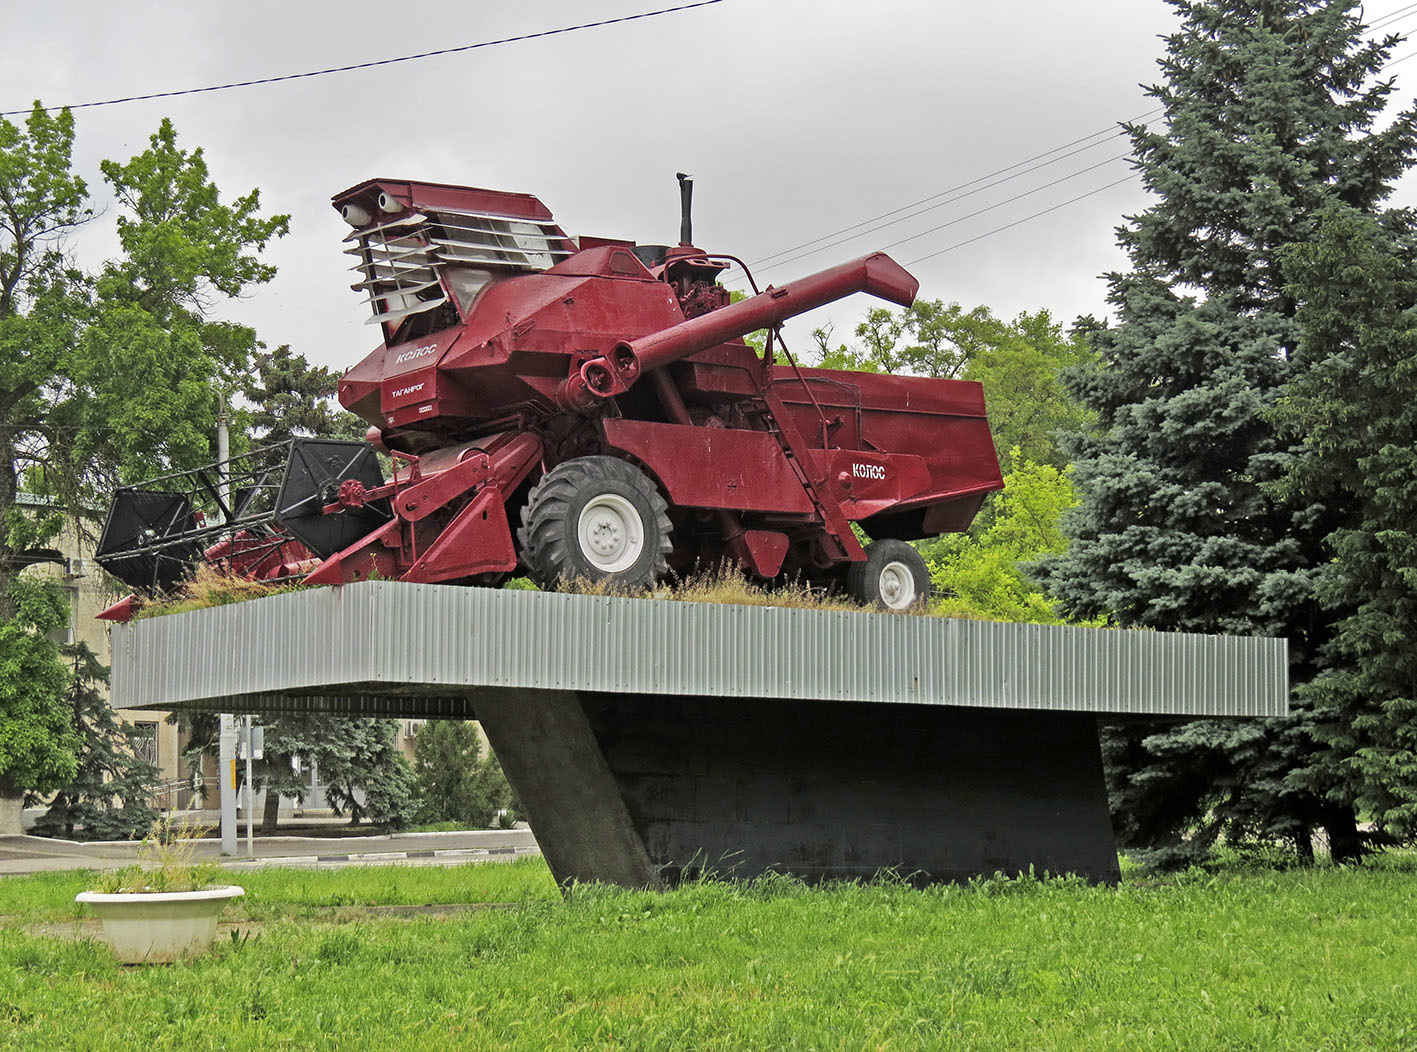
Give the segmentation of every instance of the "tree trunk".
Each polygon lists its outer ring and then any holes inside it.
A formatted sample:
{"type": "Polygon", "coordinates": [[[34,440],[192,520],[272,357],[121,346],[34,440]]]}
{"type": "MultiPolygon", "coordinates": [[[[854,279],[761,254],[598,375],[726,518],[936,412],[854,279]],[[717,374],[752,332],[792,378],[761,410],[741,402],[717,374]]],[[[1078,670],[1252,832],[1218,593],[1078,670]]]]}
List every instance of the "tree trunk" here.
{"type": "Polygon", "coordinates": [[[1354,811],[1349,808],[1336,808],[1325,813],[1323,825],[1328,837],[1331,857],[1334,862],[1352,864],[1361,862],[1367,852],[1362,835],[1358,830],[1354,811]]]}
{"type": "Polygon", "coordinates": [[[281,795],[273,786],[268,786],[265,797],[264,811],[260,828],[263,834],[271,834],[276,831],[278,824],[279,810],[281,795]]]}
{"type": "MultiPolygon", "coordinates": [[[[14,441],[10,436],[8,428],[0,428],[0,522],[4,522],[15,506],[18,484],[18,479],[15,468],[16,453],[14,441]]],[[[17,613],[15,602],[10,593],[11,582],[18,574],[19,568],[15,561],[16,552],[6,541],[6,531],[0,528],[0,620],[11,620],[17,613]]],[[[8,781],[0,776],[0,795],[12,793],[8,781]]]]}
{"type": "Polygon", "coordinates": [[[23,805],[24,791],[14,786],[8,777],[0,774],[0,835],[18,835],[23,833],[21,818],[23,805]]]}

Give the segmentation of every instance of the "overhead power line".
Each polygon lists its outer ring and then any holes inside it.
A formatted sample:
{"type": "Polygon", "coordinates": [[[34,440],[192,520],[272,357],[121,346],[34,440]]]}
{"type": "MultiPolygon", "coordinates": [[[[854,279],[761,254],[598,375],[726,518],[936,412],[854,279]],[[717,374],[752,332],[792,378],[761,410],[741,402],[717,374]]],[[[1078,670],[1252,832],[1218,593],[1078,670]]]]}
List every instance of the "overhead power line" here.
{"type": "Polygon", "coordinates": [[[883,246],[883,250],[894,248],[909,242],[944,229],[998,208],[1015,202],[1116,162],[1127,158],[1129,154],[1123,153],[1057,178],[1038,186],[965,215],[954,218],[944,223],[883,246]]]}
{"type": "MultiPolygon", "coordinates": [[[[1119,134],[1119,125],[1110,126],[921,199],[806,242],[781,250],[749,263],[752,267],[764,266],[770,271],[811,256],[857,238],[982,192],[1103,144],[1109,136],[1119,134]],[[929,205],[906,215],[900,214],[922,205],[929,205]]],[[[963,221],[1100,167],[1109,161],[1073,172],[1034,189],[886,246],[890,248],[963,221]]],[[[1129,180],[1125,178],[1108,185],[921,258],[929,259],[1056,210],[1129,180]]],[[[1407,20],[1417,9],[1416,1],[1386,13],[1367,26],[1368,30],[1407,20]]],[[[1162,106],[1121,123],[1134,124],[1162,112],[1162,106]]],[[[1417,56],[1415,51],[1388,62],[1388,68],[1417,56]]]]}
{"type": "Polygon", "coordinates": [[[1034,213],[944,248],[909,261],[904,266],[912,266],[963,247],[1053,212],[1116,187],[1134,181],[1130,175],[1034,213]]]}
{"type": "Polygon", "coordinates": [[[1417,3],[1409,3],[1375,19],[1375,20],[1366,27],[1369,30],[1377,29],[1401,19],[1404,15],[1417,9],[1417,3]]]}
{"type": "MultiPolygon", "coordinates": [[[[802,255],[777,262],[780,257],[830,241],[834,245],[842,243],[836,238],[854,231],[861,231],[845,241],[864,235],[984,191],[1104,144],[1107,138],[1122,134],[1119,125],[1114,124],[968,181],[956,185],[916,201],[811,240],[779,251],[751,262],[751,267],[771,263],[773,267],[800,259],[802,255]],[[938,201],[929,207],[897,219],[889,219],[915,207],[938,201]],[[1061,152],[1095,139],[1100,140],[1066,153],[1061,152]],[[1017,172],[1013,171],[1033,162],[1042,162],[1017,172]],[[954,194],[959,194],[944,201],[937,200],[954,194]],[[878,226],[871,225],[887,219],[878,226]],[[975,186],[966,193],[958,193],[975,186]]],[[[1124,123],[1132,124],[1162,112],[1159,106],[1124,123]]]]}
{"type": "MultiPolygon", "coordinates": [[[[814,255],[865,235],[974,195],[1104,144],[1106,140],[1098,137],[1119,134],[1117,125],[1113,125],[956,186],[823,236],[764,257],[750,264],[755,267],[765,264],[769,271],[814,255]],[[927,202],[937,202],[907,215],[899,214],[927,202]],[[1019,171],[1013,171],[1043,158],[1052,158],[1019,171]],[[952,197],[946,196],[971,187],[976,188],[952,197]],[[1090,144],[1064,153],[1070,148],[1083,143],[1090,144]]],[[[1119,159],[1115,157],[1071,173],[1005,200],[884,246],[889,249],[1024,198],[1119,159]]],[[[1128,177],[922,257],[914,262],[930,259],[1042,216],[1128,181],[1128,177]]],[[[1410,11],[1417,11],[1416,1],[1376,19],[1374,25],[1405,21],[1410,11]]],[[[1123,123],[1134,124],[1162,112],[1160,106],[1123,123]]],[[[1417,50],[1387,62],[1387,68],[1417,57],[1417,50]]]]}
{"type": "MultiPolygon", "coordinates": [[[[882,246],[881,250],[890,249],[1012,203],[1092,171],[1128,157],[1129,153],[1122,153],[1058,177],[1050,181],[925,230],[882,246]]],[[[869,228],[858,233],[771,264],[768,269],[775,269],[877,231],[906,219],[916,217],[931,209],[925,209],[882,225],[869,228]]],[[[952,198],[932,207],[942,207],[1007,181],[1003,179],[980,188],[975,191],[952,198]]]]}
{"type": "MultiPolygon", "coordinates": [[[[44,107],[46,111],[88,108],[214,92],[337,74],[419,60],[565,34],[656,17],[721,3],[725,0],[696,0],[678,6],[575,25],[403,56],[304,72],[194,88],[160,92],[103,100],[44,107]]],[[[0,111],[0,116],[23,116],[31,110],[0,111]]]]}

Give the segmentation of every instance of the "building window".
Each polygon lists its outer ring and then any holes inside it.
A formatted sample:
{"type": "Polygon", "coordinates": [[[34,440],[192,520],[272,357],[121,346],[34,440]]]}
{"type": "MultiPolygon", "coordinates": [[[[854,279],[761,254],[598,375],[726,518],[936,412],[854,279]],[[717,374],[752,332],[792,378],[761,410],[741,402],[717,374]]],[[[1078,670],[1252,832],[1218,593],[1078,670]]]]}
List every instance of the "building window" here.
{"type": "Polygon", "coordinates": [[[158,765],[158,722],[143,721],[135,723],[131,730],[131,739],[135,753],[139,757],[154,765],[158,765]]]}
{"type": "Polygon", "coordinates": [[[47,634],[48,638],[61,645],[72,645],[75,640],[75,632],[77,624],[79,591],[73,587],[65,587],[61,589],[68,605],[68,620],[64,626],[49,630],[47,634]]]}

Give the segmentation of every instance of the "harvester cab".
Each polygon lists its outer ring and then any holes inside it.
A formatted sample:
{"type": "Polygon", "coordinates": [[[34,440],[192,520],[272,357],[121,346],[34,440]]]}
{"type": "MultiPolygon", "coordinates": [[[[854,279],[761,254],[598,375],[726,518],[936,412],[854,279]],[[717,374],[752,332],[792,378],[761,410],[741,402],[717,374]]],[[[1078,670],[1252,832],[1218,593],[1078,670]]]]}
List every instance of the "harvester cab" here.
{"type": "Polygon", "coordinates": [[[987,494],[1003,485],[977,383],[798,367],[776,333],[785,320],[859,291],[908,307],[918,290],[915,279],[880,252],[762,292],[735,303],[718,279],[735,258],[707,253],[692,245],[691,180],[681,174],[681,243],[672,247],[567,235],[540,201],[529,195],[409,181],[370,180],[333,197],[350,228],[346,250],[383,342],[340,379],[338,400],[370,424],[369,445],[305,440],[118,492],[97,558],[112,574],[147,592],[170,590],[201,560],[247,577],[341,584],[375,576],[406,581],[490,584],[521,571],[545,587],[580,578],[641,590],[667,575],[728,560],[760,579],[792,575],[894,610],[910,607],[930,590],[925,565],[908,540],[966,528],[987,494]],[[768,333],[764,355],[743,341],[758,329],[768,333]],[[393,458],[392,478],[380,475],[376,449],[393,458]]]}

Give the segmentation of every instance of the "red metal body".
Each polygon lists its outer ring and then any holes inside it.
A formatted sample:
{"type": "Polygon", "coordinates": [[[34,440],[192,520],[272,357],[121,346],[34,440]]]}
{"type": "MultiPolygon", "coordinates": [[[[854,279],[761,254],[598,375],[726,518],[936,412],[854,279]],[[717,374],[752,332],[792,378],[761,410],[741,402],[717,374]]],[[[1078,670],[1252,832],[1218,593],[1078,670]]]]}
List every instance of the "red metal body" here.
{"type": "Polygon", "coordinates": [[[916,280],[882,253],[869,256],[732,304],[715,278],[726,265],[687,244],[666,250],[587,238],[580,250],[534,197],[468,188],[375,179],[332,199],[355,228],[350,251],[386,340],[342,378],[340,402],[372,423],[382,445],[403,458],[393,482],[373,496],[391,496],[395,518],[349,548],[326,559],[308,580],[335,583],[376,575],[416,581],[460,580],[516,571],[522,554],[511,523],[532,482],[562,461],[594,454],[619,458],[641,467],[662,491],[673,527],[672,567],[729,557],[766,578],[787,570],[828,575],[864,554],[848,524],[858,521],[870,536],[910,539],[966,528],[985,496],[1002,485],[979,386],[966,382],[795,368],[753,351],[742,337],[860,290],[904,306],[916,295],[916,280]]]}
{"type": "Polygon", "coordinates": [[[567,236],[532,196],[437,184],[374,179],[332,199],[352,227],[348,251],[384,341],[339,381],[339,401],[371,423],[369,442],[395,460],[390,480],[364,443],[302,439],[118,491],[97,554],[108,571],[149,593],[171,589],[202,559],[240,576],[340,584],[374,576],[405,581],[487,583],[523,569],[546,585],[584,573],[642,587],[662,574],[731,560],[762,579],[786,574],[847,589],[900,610],[928,591],[928,572],[918,554],[898,542],[966,528],[987,494],[1002,485],[980,387],[968,382],[802,368],[774,352],[777,327],[790,318],[860,291],[906,307],[918,291],[915,279],[883,253],[870,255],[733,303],[717,279],[729,263],[692,246],[687,209],[689,182],[680,178],[686,213],[676,247],[567,236]],[[742,338],[767,329],[766,352],[754,351],[742,338]],[[852,524],[880,543],[863,549],[852,524]]]}

